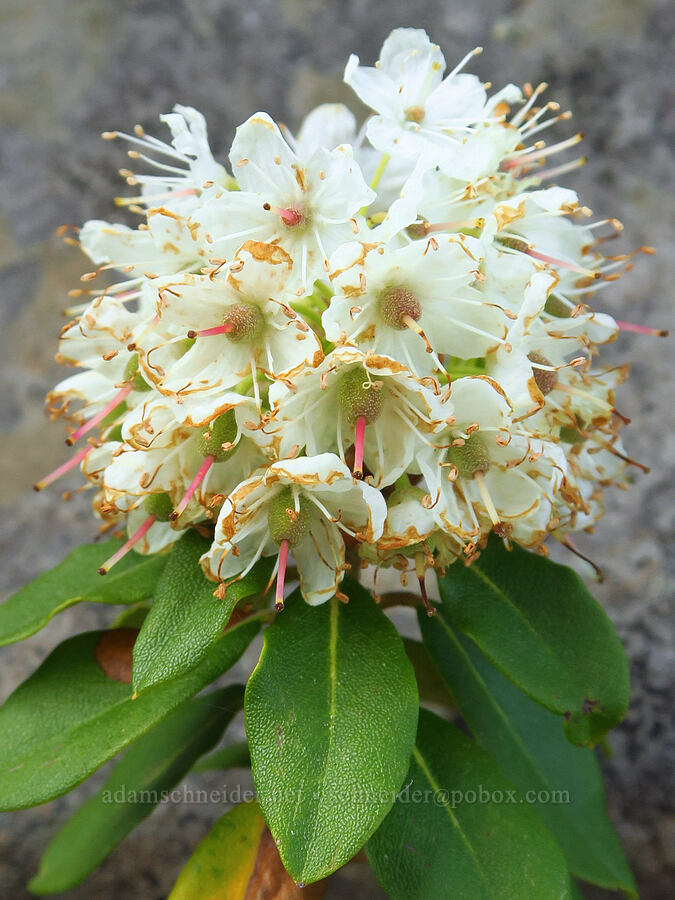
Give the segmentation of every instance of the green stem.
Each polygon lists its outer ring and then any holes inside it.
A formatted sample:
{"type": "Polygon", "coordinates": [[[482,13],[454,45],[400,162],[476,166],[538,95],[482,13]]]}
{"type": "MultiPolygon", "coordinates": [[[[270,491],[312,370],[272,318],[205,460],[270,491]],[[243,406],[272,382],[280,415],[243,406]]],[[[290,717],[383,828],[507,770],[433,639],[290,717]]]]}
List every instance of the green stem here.
{"type": "Polygon", "coordinates": [[[299,313],[316,327],[321,328],[321,317],[317,310],[308,304],[308,298],[302,298],[302,300],[291,301],[289,304],[293,310],[299,313]]]}
{"type": "Polygon", "coordinates": [[[370,187],[372,190],[376,190],[388,163],[390,159],[390,155],[383,153],[372,179],[370,183],[370,187]]]}

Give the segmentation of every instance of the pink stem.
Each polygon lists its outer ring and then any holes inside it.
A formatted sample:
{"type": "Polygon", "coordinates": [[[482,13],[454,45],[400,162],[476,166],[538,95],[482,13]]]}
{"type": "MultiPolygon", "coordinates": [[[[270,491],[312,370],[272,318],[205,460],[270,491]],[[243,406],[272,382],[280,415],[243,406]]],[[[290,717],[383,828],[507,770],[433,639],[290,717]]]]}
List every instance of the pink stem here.
{"type": "Polygon", "coordinates": [[[137,531],[127,540],[125,544],[108,559],[98,570],[99,574],[104,575],[132,549],[134,545],[140,541],[148,531],[155,521],[155,515],[150,515],[143,523],[137,531]]]}
{"type": "Polygon", "coordinates": [[[230,323],[210,328],[199,331],[191,330],[188,333],[188,338],[193,339],[199,337],[203,337],[210,336],[232,332],[235,328],[234,324],[230,323]]]}
{"type": "Polygon", "coordinates": [[[208,455],[204,460],[197,473],[188,487],[180,502],[176,508],[170,515],[170,519],[173,521],[177,520],[189,503],[196,490],[203,480],[208,472],[215,459],[215,455],[208,455]]]}
{"type": "Polygon", "coordinates": [[[616,323],[620,330],[624,331],[650,335],[653,336],[665,337],[669,334],[667,330],[657,329],[633,323],[616,320],[616,323]]]}
{"type": "Polygon", "coordinates": [[[289,546],[288,540],[282,540],[279,551],[276,586],[275,607],[278,612],[284,609],[284,586],[289,546]]]}
{"type": "Polygon", "coordinates": [[[355,454],[353,472],[354,476],[361,478],[363,474],[363,462],[365,435],[366,420],[364,416],[359,416],[356,421],[355,430],[355,439],[354,443],[355,449],[355,454]]]}
{"type": "Polygon", "coordinates": [[[94,416],[81,426],[66,439],[66,444],[71,446],[81,437],[90,431],[95,427],[114,409],[122,402],[131,391],[133,386],[131,383],[124,387],[94,416]]]}
{"type": "Polygon", "coordinates": [[[599,273],[563,260],[558,259],[539,252],[529,247],[524,253],[536,259],[546,263],[590,277],[598,278],[601,277],[599,273]]]}
{"type": "Polygon", "coordinates": [[[80,463],[89,453],[93,448],[90,446],[86,446],[79,451],[71,458],[42,479],[34,485],[34,490],[39,491],[43,489],[80,463]]]}

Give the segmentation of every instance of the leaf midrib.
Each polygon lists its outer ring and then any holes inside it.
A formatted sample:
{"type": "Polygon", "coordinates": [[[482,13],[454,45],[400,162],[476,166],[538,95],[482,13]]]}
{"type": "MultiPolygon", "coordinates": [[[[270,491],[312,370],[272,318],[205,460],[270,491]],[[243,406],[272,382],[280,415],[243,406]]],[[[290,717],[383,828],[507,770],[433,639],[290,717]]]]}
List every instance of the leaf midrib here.
{"type": "MultiPolygon", "coordinates": [[[[541,771],[517,732],[513,728],[508,717],[491,693],[485,682],[452,630],[442,618],[438,617],[443,628],[451,639],[486,696],[489,704],[503,723],[508,733],[522,753],[534,778],[545,788],[558,790],[541,771]]],[[[563,805],[561,812],[570,829],[584,843],[589,846],[584,833],[579,830],[575,820],[569,816],[563,805]]],[[[604,864],[604,860],[597,857],[600,865],[613,881],[608,885],[600,885],[609,889],[616,888],[619,878],[609,869],[604,864]]],[[[583,878],[587,877],[583,872],[575,871],[568,859],[571,873],[578,877],[583,878]]]]}
{"type": "MultiPolygon", "coordinates": [[[[445,811],[468,851],[474,863],[477,872],[479,876],[489,893],[489,883],[473,847],[469,839],[461,826],[447,800],[443,799],[439,804],[445,811]]],[[[415,744],[413,748],[412,754],[427,780],[433,789],[438,799],[444,798],[446,793],[435,778],[419,747],[415,744]]]]}
{"type": "Polygon", "coordinates": [[[502,588],[491,579],[476,565],[468,567],[468,572],[483,580],[486,585],[513,610],[517,617],[522,621],[533,636],[539,640],[547,655],[563,668],[564,672],[569,672],[569,668],[556,651],[544,640],[543,636],[529,620],[522,611],[509,597],[502,589],[502,588]]]}
{"type": "Polygon", "coordinates": [[[330,601],[330,624],[328,654],[329,696],[329,716],[328,739],[325,756],[325,761],[323,773],[319,780],[320,787],[318,799],[313,819],[310,838],[307,845],[303,867],[303,872],[319,835],[318,825],[325,795],[325,784],[330,763],[334,736],[336,688],[337,684],[337,671],[338,601],[334,596],[330,601]]]}

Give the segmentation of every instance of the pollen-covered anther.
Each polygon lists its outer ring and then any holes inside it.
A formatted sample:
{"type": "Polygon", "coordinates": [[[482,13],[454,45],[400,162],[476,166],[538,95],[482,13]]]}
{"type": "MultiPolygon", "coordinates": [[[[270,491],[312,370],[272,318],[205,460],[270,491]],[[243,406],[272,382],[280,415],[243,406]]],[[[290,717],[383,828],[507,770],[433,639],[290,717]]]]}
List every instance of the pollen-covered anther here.
{"type": "Polygon", "coordinates": [[[533,351],[528,354],[528,358],[533,364],[532,369],[535,382],[542,394],[546,396],[556,387],[558,380],[557,372],[552,366],[549,360],[537,351],[533,351]]]}
{"type": "Polygon", "coordinates": [[[422,315],[421,305],[415,294],[408,288],[401,285],[387,287],[381,291],[378,298],[379,311],[383,321],[390,327],[400,330],[410,327],[410,321],[416,323],[422,315]]]}

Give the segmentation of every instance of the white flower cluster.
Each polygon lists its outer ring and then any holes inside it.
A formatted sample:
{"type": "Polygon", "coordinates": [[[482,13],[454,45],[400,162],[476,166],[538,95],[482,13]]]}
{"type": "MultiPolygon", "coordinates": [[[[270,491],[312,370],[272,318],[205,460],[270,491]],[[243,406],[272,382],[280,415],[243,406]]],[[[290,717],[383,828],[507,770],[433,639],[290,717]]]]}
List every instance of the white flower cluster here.
{"type": "Polygon", "coordinates": [[[359,132],[353,115],[342,105],[322,105],[309,114],[296,137],[259,112],[237,129],[226,170],[210,153],[203,117],[182,105],[162,118],[172,132],[170,146],[136,128],[133,134],[107,133],[131,143],[130,158],[152,166],[152,175],[121,171],[138,195],[117,200],[142,219],[138,227],[87,221],[76,240],[97,268],[82,277],[88,283],[113,270],[123,273],[121,281],[71,292],[87,299],[61,334],[59,361],[83,370],[60,383],[48,396],[48,408],[70,422],[69,444],[86,437],[84,449],[40,483],[40,488],[77,464],[96,491],[94,507],[107,528],[125,522],[130,540],[102,569],[104,573],[131,545],[144,554],[162,551],[191,525],[214,538],[201,564],[220,588],[245,575],[262,556],[277,557],[277,604],[281,607],[287,559],[293,557],[305,600],[315,605],[334,595],[349,565],[414,567],[423,587],[425,570],[475,558],[490,532],[540,551],[549,533],[566,542],[569,532],[590,527],[602,513],[602,487],[621,481],[627,460],[619,441],[614,392],[626,371],[596,367],[597,346],[614,339],[620,323],[586,304],[591,294],[616,279],[629,257],[604,257],[599,245],[621,227],[614,219],[591,223],[573,191],[550,183],[583,160],[550,168],[548,158],[578,143],[580,135],[549,146],[538,135],[569,115],[539,98],[546,86],[507,87],[490,97],[480,79],[461,70],[475,52],[446,76],[444,56],[422,30],[398,29],[387,38],[374,69],[350,57],[344,79],[373,113],[359,132]]]}

